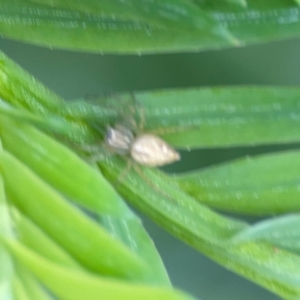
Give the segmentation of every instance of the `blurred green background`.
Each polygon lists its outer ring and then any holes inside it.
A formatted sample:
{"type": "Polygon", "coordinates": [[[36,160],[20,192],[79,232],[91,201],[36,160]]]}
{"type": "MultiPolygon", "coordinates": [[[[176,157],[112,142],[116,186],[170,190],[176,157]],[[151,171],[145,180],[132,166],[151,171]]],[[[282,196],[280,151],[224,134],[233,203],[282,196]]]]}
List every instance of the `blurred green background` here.
{"type": "MultiPolygon", "coordinates": [[[[204,86],[253,84],[258,85],[300,85],[300,62],[299,58],[300,48],[300,41],[296,40],[280,42],[243,48],[198,53],[143,56],[120,56],[91,54],[45,49],[8,40],[0,39],[0,47],[5,53],[47,86],[54,91],[67,99],[72,99],[90,95],[123,91],[131,91],[167,88],[204,86]]],[[[252,300],[256,299],[275,300],[280,298],[226,270],[169,235],[159,228],[148,219],[143,217],[144,224],[154,241],[162,257],[174,285],[187,291],[200,299],[209,300],[252,300]]],[[[188,153],[184,151],[182,162],[166,169],[168,171],[187,171],[194,168],[207,166],[248,154],[254,154],[266,151],[280,150],[281,147],[254,147],[250,148],[209,150],[199,150],[188,153]]],[[[247,218],[250,222],[255,220],[247,218]]]]}

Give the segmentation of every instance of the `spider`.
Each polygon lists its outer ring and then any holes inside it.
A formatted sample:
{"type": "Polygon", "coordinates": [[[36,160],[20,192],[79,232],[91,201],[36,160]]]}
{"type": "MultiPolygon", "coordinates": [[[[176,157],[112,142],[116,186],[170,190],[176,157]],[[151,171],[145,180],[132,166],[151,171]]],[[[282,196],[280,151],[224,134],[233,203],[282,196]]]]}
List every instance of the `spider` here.
{"type": "MultiPolygon", "coordinates": [[[[139,106],[133,93],[131,92],[130,103],[122,103],[123,119],[121,123],[118,123],[113,126],[108,126],[104,135],[104,142],[102,145],[102,154],[99,145],[89,146],[87,150],[96,150],[95,151],[90,151],[90,160],[101,160],[105,157],[116,154],[124,157],[126,156],[138,164],[149,167],[159,167],[180,160],[180,154],[163,140],[153,133],[143,133],[143,129],[145,124],[145,118],[143,108],[139,106]],[[125,118],[126,110],[130,113],[130,117],[125,118]],[[140,122],[137,122],[133,116],[138,117],[140,122]]],[[[120,105],[120,103],[111,103],[114,105],[120,105]]],[[[128,99],[120,99],[123,100],[130,100],[128,99]]]]}
{"type": "Polygon", "coordinates": [[[109,148],[115,153],[122,155],[127,155],[129,154],[132,159],[139,164],[150,167],[156,167],[161,166],[172,163],[176,161],[180,160],[180,156],[178,152],[165,142],[165,141],[153,134],[147,133],[140,134],[135,137],[131,130],[121,125],[116,125],[115,128],[109,127],[107,129],[105,140],[109,148]]]}

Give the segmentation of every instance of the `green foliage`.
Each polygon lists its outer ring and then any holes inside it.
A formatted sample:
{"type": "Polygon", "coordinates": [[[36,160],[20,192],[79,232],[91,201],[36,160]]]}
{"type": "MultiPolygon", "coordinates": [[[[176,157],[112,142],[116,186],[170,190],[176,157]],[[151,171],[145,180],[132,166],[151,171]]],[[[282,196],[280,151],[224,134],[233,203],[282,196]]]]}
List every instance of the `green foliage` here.
{"type": "Polygon", "coordinates": [[[300,134],[297,128],[300,122],[298,112],[300,92],[300,88],[286,88],[245,86],[232,88],[209,88],[177,90],[171,90],[137,93],[136,98],[143,105],[147,121],[146,126],[147,130],[159,131],[159,127],[179,127],[181,131],[170,132],[166,129],[161,131],[164,139],[176,146],[183,149],[228,147],[270,144],[291,143],[300,141],[300,134]]]}
{"type": "Polygon", "coordinates": [[[0,0],[0,32],[7,37],[49,47],[64,48],[102,53],[145,53],[195,51],[223,47],[244,45],[251,43],[299,36],[299,1],[285,0],[270,1],[248,0],[220,0],[216,1],[168,0],[142,1],[138,0],[130,1],[104,0],[73,1],[59,0],[52,1],[6,0],[0,0]]]}
{"type": "MultiPolygon", "coordinates": [[[[0,279],[1,284],[0,293],[0,298],[4,299],[8,297],[12,291],[10,282],[13,276],[13,269],[12,260],[7,250],[0,246],[0,262],[1,260],[0,279]]],[[[0,222],[1,236],[9,238],[8,237],[12,236],[12,224],[10,220],[6,199],[4,188],[4,184],[2,176],[0,178],[0,222]]]]}
{"type": "MultiPolygon", "coordinates": [[[[101,274],[108,274],[137,281],[153,282],[153,276],[161,275],[156,284],[167,284],[160,263],[138,221],[96,169],[92,169],[68,149],[36,129],[24,124],[24,120],[51,131],[52,121],[36,122],[29,111],[17,114],[12,107],[2,105],[3,112],[18,121],[1,118],[1,136],[4,148],[15,156],[5,151],[1,153],[1,166],[10,200],[22,213],[16,213],[22,238],[20,242],[4,241],[8,248],[51,289],[61,296],[61,291],[56,290],[56,284],[43,277],[40,269],[30,263],[31,255],[40,255],[68,270],[82,268],[101,274]],[[121,244],[115,244],[104,231],[67,203],[57,191],[98,215],[108,230],[119,233],[116,237],[133,251],[132,239],[141,246],[133,254],[121,244]],[[47,251],[28,239],[32,235],[42,235],[41,228],[50,238],[47,251]],[[33,189],[36,193],[27,201],[22,201],[33,189]],[[124,235],[121,223],[130,228],[124,235]],[[35,228],[27,218],[33,221],[40,228],[35,228]],[[106,247],[96,250],[105,241],[106,247]],[[151,270],[146,266],[150,258],[151,270]],[[16,176],[9,170],[18,170],[16,176]],[[17,181],[19,189],[13,188],[17,181]],[[107,264],[113,258],[114,264],[107,264]],[[90,189],[81,189],[88,185],[90,189]]],[[[189,194],[205,202],[205,198],[218,200],[216,207],[243,212],[244,207],[228,200],[226,193],[220,193],[224,198],[210,197],[214,190],[208,187],[206,192],[198,181],[210,180],[218,187],[216,175],[209,176],[206,171],[171,178],[158,171],[139,167],[131,169],[126,176],[126,180],[119,182],[118,177],[126,167],[126,161],[117,158],[99,162],[99,167],[120,194],[170,232],[207,255],[231,269],[288,298],[299,293],[298,284],[298,256],[280,249],[280,255],[274,256],[274,246],[279,244],[265,236],[247,239],[247,243],[235,242],[247,237],[249,226],[245,223],[219,215],[194,200],[189,194]],[[269,244],[260,240],[269,240],[269,244]]],[[[286,89],[271,89],[240,88],[229,91],[225,89],[208,90],[168,91],[136,94],[136,98],[143,106],[147,120],[147,130],[166,132],[179,126],[186,135],[168,133],[163,136],[172,143],[172,136],[177,138],[177,145],[199,147],[203,141],[205,126],[201,123],[214,124],[209,118],[217,118],[209,112],[219,110],[217,115],[228,127],[229,133],[236,131],[236,124],[232,120],[243,118],[244,131],[240,127],[235,135],[244,143],[252,144],[263,139],[250,134],[245,138],[244,132],[248,131],[255,118],[265,122],[271,141],[279,143],[287,140],[287,134],[292,141],[296,140],[297,132],[290,134],[287,126],[280,126],[278,119],[294,126],[295,119],[290,117],[291,107],[296,104],[297,88],[290,91],[294,97],[283,103],[279,110],[277,105],[286,89]],[[248,94],[254,90],[257,97],[243,105],[229,95],[248,94]],[[216,103],[198,100],[204,95],[218,95],[229,102],[216,103]],[[256,98],[267,99],[267,103],[259,104],[256,98]],[[173,97],[174,101],[171,110],[168,101],[173,97]],[[268,107],[274,108],[272,114],[268,113],[268,107]],[[279,128],[281,134],[275,135],[279,128]]],[[[59,110],[45,109],[49,120],[56,120],[56,124],[80,124],[88,132],[87,137],[97,135],[89,125],[105,126],[101,120],[94,119],[102,105],[96,107],[88,103],[80,102],[69,107],[60,104],[59,110]]],[[[73,134],[65,135],[65,130],[59,131],[60,126],[54,126],[54,131],[65,139],[73,136],[72,142],[87,140],[76,125],[73,134]]],[[[260,162],[247,168],[248,181],[258,181],[255,166],[260,166],[260,162]]],[[[276,172],[266,171],[264,181],[272,183],[276,178],[276,172]]],[[[229,164],[223,175],[231,168],[238,171],[236,182],[242,181],[241,171],[229,164]]],[[[226,137],[221,139],[221,132],[216,130],[214,141],[219,140],[222,147],[226,137]]],[[[271,167],[282,168],[288,162],[278,158],[278,164],[271,167]]],[[[106,115],[108,121],[114,122],[117,112],[106,115]]],[[[277,202],[270,197],[269,208],[274,210],[277,202]]],[[[3,55],[2,65],[14,67],[3,55]]],[[[11,82],[19,82],[17,73],[13,73],[11,82]]],[[[237,186],[231,184],[232,193],[240,193],[237,186]]],[[[249,207],[251,202],[245,195],[244,206],[249,207]]],[[[292,206],[286,201],[282,206],[287,210],[292,206]]],[[[37,98],[35,89],[32,85],[33,99],[37,98]]],[[[9,93],[5,94],[7,101],[11,103],[9,93]]],[[[12,90],[22,92],[17,85],[12,90]]],[[[41,269],[47,263],[42,258],[41,269]]],[[[49,273],[57,271],[48,266],[49,273]]],[[[258,208],[252,213],[261,213],[258,208]]],[[[278,231],[281,225],[274,226],[278,231]]],[[[230,145],[230,136],[226,143],[230,145]]],[[[271,164],[266,162],[263,168],[271,164]]],[[[21,83],[21,88],[26,91],[21,83]]]]}
{"type": "Polygon", "coordinates": [[[254,157],[243,158],[235,161],[218,166],[178,176],[177,179],[183,190],[203,203],[213,207],[227,211],[247,214],[264,215],[298,211],[300,207],[299,200],[300,191],[298,182],[299,178],[299,151],[285,151],[274,154],[262,155],[254,157]]]}
{"type": "MultiPolygon", "coordinates": [[[[0,135],[2,146],[0,150],[0,261],[0,299],[12,293],[15,299],[53,299],[44,286],[60,299],[112,299],[193,299],[188,295],[173,289],[157,251],[138,218],[126,205],[123,198],[150,217],[167,231],[221,264],[287,299],[300,299],[299,214],[294,213],[299,209],[299,151],[288,151],[238,160],[209,168],[175,176],[167,175],[159,170],[136,166],[127,169],[128,159],[113,156],[93,164],[85,162],[88,148],[100,148],[106,126],[115,123],[123,117],[121,111],[132,95],[124,94],[99,99],[93,103],[79,101],[69,104],[43,86],[0,52],[0,135]],[[216,213],[211,208],[230,212],[259,215],[290,212],[290,215],[274,218],[251,226],[243,221],[216,213]],[[125,169],[126,178],[119,180],[125,169]]],[[[4,36],[45,46],[97,52],[128,53],[148,53],[201,50],[299,36],[298,1],[279,0],[270,2],[237,0],[199,1],[178,0],[130,1],[38,1],[2,1],[0,3],[0,32],[4,36]]],[[[144,130],[158,134],[175,147],[185,149],[295,143],[299,142],[299,104],[300,88],[240,87],[236,88],[211,88],[155,91],[134,93],[134,97],[141,106],[146,121],[144,130]]]]}

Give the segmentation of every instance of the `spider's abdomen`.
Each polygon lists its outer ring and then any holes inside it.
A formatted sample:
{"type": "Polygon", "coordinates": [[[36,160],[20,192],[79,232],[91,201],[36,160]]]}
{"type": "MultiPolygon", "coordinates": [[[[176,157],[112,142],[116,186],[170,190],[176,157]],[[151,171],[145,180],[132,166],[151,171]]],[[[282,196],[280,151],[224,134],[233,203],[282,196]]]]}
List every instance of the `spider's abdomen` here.
{"type": "Polygon", "coordinates": [[[134,141],[131,146],[130,152],[133,159],[137,162],[143,165],[152,167],[161,166],[180,160],[180,154],[170,146],[164,141],[156,136],[151,134],[144,134],[137,137],[134,141]]]}

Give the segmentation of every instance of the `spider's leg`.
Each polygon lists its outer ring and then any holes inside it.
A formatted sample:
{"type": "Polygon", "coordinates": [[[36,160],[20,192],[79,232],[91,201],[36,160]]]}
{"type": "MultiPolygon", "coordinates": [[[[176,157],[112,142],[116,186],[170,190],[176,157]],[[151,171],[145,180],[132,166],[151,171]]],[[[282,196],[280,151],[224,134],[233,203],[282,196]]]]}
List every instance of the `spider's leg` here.
{"type": "Polygon", "coordinates": [[[82,153],[80,153],[84,158],[87,162],[95,162],[99,161],[104,160],[111,157],[116,154],[116,153],[110,150],[104,142],[97,144],[91,144],[87,145],[87,144],[76,145],[77,149],[82,153]]]}
{"type": "Polygon", "coordinates": [[[98,153],[94,153],[89,155],[86,157],[86,161],[91,162],[97,162],[105,160],[115,155],[116,154],[112,152],[102,153],[99,151],[98,153]]]}
{"type": "Polygon", "coordinates": [[[177,204],[177,202],[168,194],[164,191],[158,186],[150,180],[149,179],[144,173],[141,168],[137,165],[134,165],[134,169],[149,186],[158,193],[163,196],[167,198],[173,202],[177,204]]]}
{"type": "Polygon", "coordinates": [[[140,106],[137,109],[139,114],[140,120],[138,121],[140,121],[138,125],[138,130],[141,131],[143,130],[146,124],[146,122],[144,108],[140,106]]]}
{"type": "Polygon", "coordinates": [[[119,125],[125,127],[134,132],[137,129],[136,114],[137,116],[135,104],[133,100],[132,93],[128,94],[120,95],[114,95],[115,100],[119,100],[118,101],[114,101],[117,106],[118,114],[120,117],[118,121],[119,125]]]}
{"type": "Polygon", "coordinates": [[[200,126],[198,125],[192,125],[188,126],[174,126],[163,128],[159,128],[151,130],[147,131],[155,135],[161,135],[170,133],[174,133],[183,132],[187,130],[194,129],[196,129],[200,126]]]}
{"type": "Polygon", "coordinates": [[[133,164],[133,161],[130,159],[129,159],[126,166],[118,176],[117,179],[118,182],[121,183],[124,181],[125,176],[130,170],[133,164]]]}
{"type": "Polygon", "coordinates": [[[146,122],[144,109],[141,104],[140,104],[136,98],[136,97],[133,92],[132,95],[132,97],[134,101],[135,105],[135,110],[137,114],[139,117],[139,122],[137,127],[138,131],[142,131],[144,129],[146,122]]]}
{"type": "Polygon", "coordinates": [[[99,116],[100,119],[106,119],[106,120],[110,118],[113,123],[117,120],[122,122],[126,124],[127,120],[131,119],[134,115],[132,111],[132,102],[131,97],[127,97],[129,95],[109,93],[111,94],[103,94],[96,97],[92,101],[87,99],[85,100],[91,105],[90,110],[92,111],[87,111],[84,119],[90,121],[94,129],[98,130],[97,126],[100,122],[100,129],[103,125],[97,117],[99,116]],[[95,123],[94,125],[92,121],[95,123]]]}

